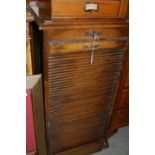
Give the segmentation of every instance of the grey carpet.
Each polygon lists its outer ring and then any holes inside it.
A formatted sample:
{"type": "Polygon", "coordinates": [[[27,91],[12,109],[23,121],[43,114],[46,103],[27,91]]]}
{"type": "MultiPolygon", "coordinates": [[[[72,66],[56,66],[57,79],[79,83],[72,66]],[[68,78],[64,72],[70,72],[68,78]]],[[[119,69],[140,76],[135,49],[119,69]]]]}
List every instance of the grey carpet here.
{"type": "Polygon", "coordinates": [[[93,155],[129,155],[129,128],[128,126],[126,127],[120,128],[117,133],[112,136],[109,140],[109,147],[105,149],[102,150],[102,151],[92,154],[93,155]]]}

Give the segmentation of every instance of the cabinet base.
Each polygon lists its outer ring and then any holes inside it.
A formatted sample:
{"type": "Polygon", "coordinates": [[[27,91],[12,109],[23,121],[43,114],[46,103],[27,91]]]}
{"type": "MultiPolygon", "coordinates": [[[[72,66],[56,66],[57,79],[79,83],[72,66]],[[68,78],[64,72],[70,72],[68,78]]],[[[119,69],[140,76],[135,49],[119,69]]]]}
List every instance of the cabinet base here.
{"type": "Polygon", "coordinates": [[[61,152],[57,153],[52,154],[54,155],[89,155],[93,153],[97,152],[103,149],[104,148],[108,147],[108,144],[107,139],[104,139],[91,143],[79,146],[75,148],[61,152]]]}

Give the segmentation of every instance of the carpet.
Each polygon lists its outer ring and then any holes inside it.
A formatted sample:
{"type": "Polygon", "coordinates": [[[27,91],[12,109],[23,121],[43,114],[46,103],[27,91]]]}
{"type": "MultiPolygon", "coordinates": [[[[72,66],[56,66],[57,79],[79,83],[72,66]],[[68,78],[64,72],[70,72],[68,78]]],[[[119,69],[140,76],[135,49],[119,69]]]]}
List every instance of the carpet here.
{"type": "Polygon", "coordinates": [[[129,155],[129,127],[127,126],[125,127],[117,129],[119,130],[108,140],[109,144],[109,147],[105,149],[102,150],[102,151],[92,154],[93,155],[129,155]]]}

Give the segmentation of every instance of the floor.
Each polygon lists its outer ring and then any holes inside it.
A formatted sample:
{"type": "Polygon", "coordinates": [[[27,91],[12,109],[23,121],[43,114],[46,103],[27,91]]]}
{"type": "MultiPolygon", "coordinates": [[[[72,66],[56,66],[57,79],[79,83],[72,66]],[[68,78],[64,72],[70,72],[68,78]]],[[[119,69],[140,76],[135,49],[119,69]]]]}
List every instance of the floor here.
{"type": "Polygon", "coordinates": [[[129,128],[128,126],[126,127],[120,128],[116,134],[112,136],[109,140],[109,147],[107,149],[103,149],[103,150],[97,153],[91,154],[94,155],[129,155],[129,128]]]}

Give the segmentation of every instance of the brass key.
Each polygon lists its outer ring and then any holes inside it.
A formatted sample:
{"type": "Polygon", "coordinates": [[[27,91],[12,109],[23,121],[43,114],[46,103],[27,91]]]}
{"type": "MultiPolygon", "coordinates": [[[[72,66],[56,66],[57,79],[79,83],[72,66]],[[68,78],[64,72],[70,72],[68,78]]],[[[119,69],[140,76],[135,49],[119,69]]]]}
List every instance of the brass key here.
{"type": "Polygon", "coordinates": [[[93,35],[93,39],[92,50],[90,58],[90,64],[93,64],[94,56],[95,43],[96,41],[97,35],[94,31],[93,35]]]}

